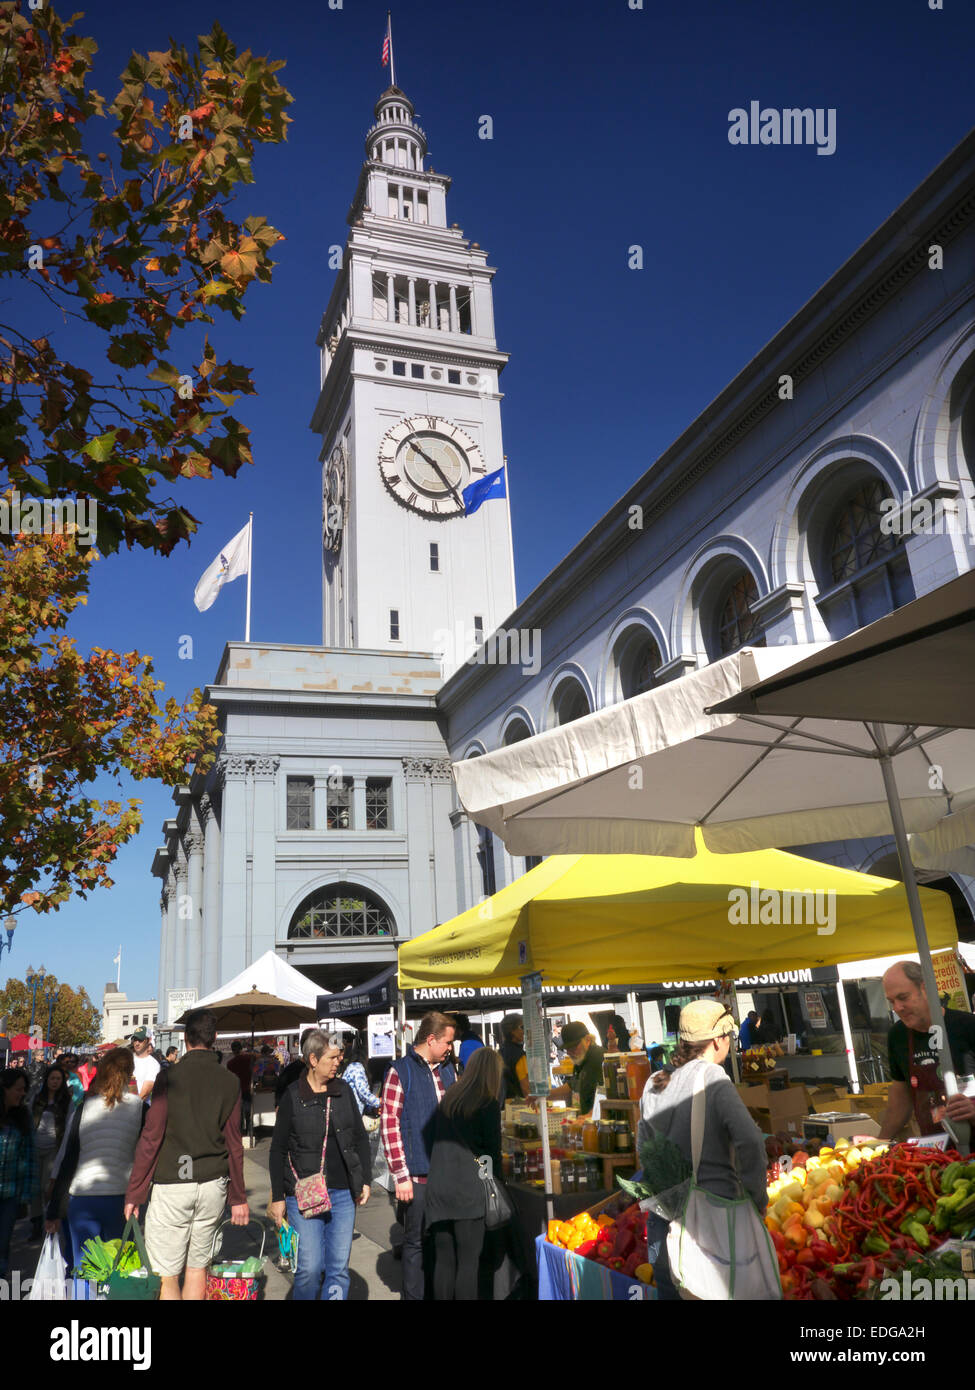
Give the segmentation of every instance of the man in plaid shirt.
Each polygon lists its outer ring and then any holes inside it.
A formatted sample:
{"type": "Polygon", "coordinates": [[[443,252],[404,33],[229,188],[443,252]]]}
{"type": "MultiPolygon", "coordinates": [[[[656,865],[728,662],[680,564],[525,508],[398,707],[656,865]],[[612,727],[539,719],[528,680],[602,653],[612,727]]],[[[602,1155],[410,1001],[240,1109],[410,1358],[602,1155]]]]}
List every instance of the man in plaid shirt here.
{"type": "Polygon", "coordinates": [[[402,1264],[404,1301],[422,1300],[425,1294],[424,1215],[427,1175],[429,1170],[436,1113],[446,1089],[456,1080],[453,1067],[445,1062],[454,1040],[454,1022],[445,1015],[434,1012],[424,1016],[406,1055],[395,1062],[386,1076],[382,1099],[382,1142],[398,1202],[397,1217],[405,1231],[402,1264]]]}

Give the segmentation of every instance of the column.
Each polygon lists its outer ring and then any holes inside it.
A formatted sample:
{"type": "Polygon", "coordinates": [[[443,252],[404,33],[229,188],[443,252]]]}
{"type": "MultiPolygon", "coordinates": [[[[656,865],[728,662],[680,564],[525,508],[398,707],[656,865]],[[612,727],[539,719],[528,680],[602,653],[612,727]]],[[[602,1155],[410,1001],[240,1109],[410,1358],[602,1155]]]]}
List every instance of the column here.
{"type": "Polygon", "coordinates": [[[415,281],[415,277],[408,277],[408,322],[410,326],[415,326],[417,321],[416,316],[416,304],[415,281]]]}
{"type": "Polygon", "coordinates": [[[429,762],[423,759],[402,758],[406,785],[406,835],[409,867],[410,936],[418,935],[431,929],[435,924],[431,858],[433,845],[432,830],[430,823],[429,762]]]}
{"type": "Polygon", "coordinates": [[[430,327],[435,330],[439,330],[439,319],[437,305],[437,283],[432,279],[428,281],[430,305],[430,327]]]}
{"type": "Polygon", "coordinates": [[[394,323],[396,312],[395,297],[394,276],[387,272],[387,320],[394,323]]]}
{"type": "Polygon", "coordinates": [[[276,842],[276,788],[279,758],[258,756],[253,761],[254,790],[252,840],[252,870],[251,939],[248,943],[247,963],[275,946],[277,920],[275,894],[276,842]]]}
{"type": "MultiPolygon", "coordinates": [[[[401,179],[397,184],[398,198],[398,215],[400,220],[404,220],[404,208],[403,193],[404,191],[401,179]]],[[[395,150],[392,162],[395,163],[395,150]]]]}
{"type": "Polygon", "coordinates": [[[221,834],[223,845],[223,875],[220,918],[221,928],[217,987],[237,974],[247,966],[246,946],[247,897],[246,892],[247,829],[248,759],[240,755],[230,755],[225,760],[221,834]]]}
{"type": "Polygon", "coordinates": [[[220,825],[217,818],[215,806],[209,795],[200,799],[201,819],[204,829],[203,916],[203,954],[201,984],[201,997],[213,991],[219,984],[221,849],[220,825]]]}
{"type": "Polygon", "coordinates": [[[446,759],[434,759],[431,764],[432,835],[433,851],[433,883],[435,899],[435,920],[441,922],[449,920],[461,910],[458,891],[459,885],[458,877],[453,870],[454,854],[454,833],[451,823],[451,812],[454,799],[454,785],[450,761],[446,759]]]}
{"type": "Polygon", "coordinates": [[[173,865],[173,872],[176,888],[175,938],[173,976],[170,982],[170,987],[176,989],[184,989],[186,984],[186,943],[188,922],[187,917],[187,879],[185,855],[181,841],[177,840],[177,854],[179,858],[173,865]]]}
{"type": "Polygon", "coordinates": [[[366,806],[366,779],[364,774],[353,775],[352,810],[352,826],[358,833],[364,833],[367,829],[366,806]]]}
{"type": "Polygon", "coordinates": [[[161,913],[160,936],[160,958],[157,991],[158,1004],[157,1017],[161,1025],[165,1026],[168,1021],[165,1011],[166,987],[166,955],[168,940],[168,894],[165,886],[161,889],[160,904],[161,913]]]}
{"type": "Polygon", "coordinates": [[[176,941],[179,924],[177,918],[179,886],[179,873],[178,866],[174,864],[171,868],[166,887],[167,907],[167,936],[166,963],[164,975],[164,995],[159,1001],[158,1016],[169,1023],[168,991],[176,986],[175,977],[175,957],[176,941]]]}
{"type": "Polygon", "coordinates": [[[457,292],[455,284],[449,285],[449,305],[450,327],[451,331],[455,333],[460,332],[459,321],[459,314],[457,300],[457,292]]]}
{"type": "Polygon", "coordinates": [[[203,947],[203,917],[204,895],[203,887],[204,867],[204,835],[195,821],[195,812],[191,809],[191,814],[194,818],[185,840],[188,860],[188,880],[189,916],[185,922],[186,955],[185,970],[185,988],[196,989],[199,998],[202,981],[203,947]]]}

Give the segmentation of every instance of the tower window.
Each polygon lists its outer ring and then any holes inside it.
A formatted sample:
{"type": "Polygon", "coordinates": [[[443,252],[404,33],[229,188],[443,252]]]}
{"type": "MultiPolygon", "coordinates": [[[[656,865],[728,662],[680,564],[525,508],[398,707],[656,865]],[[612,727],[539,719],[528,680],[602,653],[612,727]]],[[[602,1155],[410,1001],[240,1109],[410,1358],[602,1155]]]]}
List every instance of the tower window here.
{"type": "Polygon", "coordinates": [[[439,551],[439,543],[431,542],[429,547],[430,551],[430,570],[433,572],[440,572],[439,551]]]}
{"type": "Polygon", "coordinates": [[[366,830],[389,830],[389,818],[391,780],[383,778],[366,778],[366,830]]]}
{"type": "Polygon", "coordinates": [[[479,615],[474,615],[474,627],[475,637],[478,642],[482,642],[484,633],[483,630],[483,617],[479,615]]]}
{"type": "Polygon", "coordinates": [[[411,364],[410,373],[412,378],[422,379],[424,377],[425,367],[421,364],[411,364]]]}
{"type": "Polygon", "coordinates": [[[461,380],[461,374],[459,370],[453,369],[448,369],[448,382],[451,384],[460,384],[461,380]]]}
{"type": "Polygon", "coordinates": [[[390,640],[396,641],[400,640],[400,629],[399,610],[390,610],[390,640]]]}
{"type": "Polygon", "coordinates": [[[288,777],[286,791],[286,825],[288,830],[308,830],[313,828],[313,802],[314,788],[313,779],[309,777],[288,777]]]}
{"type": "Polygon", "coordinates": [[[347,778],[329,777],[326,808],[326,822],[328,830],[346,830],[351,828],[351,814],[353,779],[347,778]]]}
{"type": "Polygon", "coordinates": [[[394,361],[392,365],[393,374],[399,376],[406,376],[406,363],[394,361]]]}

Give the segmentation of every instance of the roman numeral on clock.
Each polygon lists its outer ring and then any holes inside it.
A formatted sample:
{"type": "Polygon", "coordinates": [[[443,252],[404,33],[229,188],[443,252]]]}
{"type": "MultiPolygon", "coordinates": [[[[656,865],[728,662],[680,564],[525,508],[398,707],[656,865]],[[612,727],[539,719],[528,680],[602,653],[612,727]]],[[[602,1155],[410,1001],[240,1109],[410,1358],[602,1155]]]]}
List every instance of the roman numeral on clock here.
{"type": "Polygon", "coordinates": [[[431,506],[431,510],[435,513],[439,513],[440,507],[438,500],[433,500],[431,506]]]}
{"type": "Polygon", "coordinates": [[[393,474],[388,477],[388,484],[394,487],[399,485],[401,481],[400,475],[393,474]]]}
{"type": "Polygon", "coordinates": [[[408,504],[412,506],[416,503],[418,499],[418,495],[416,491],[410,493],[408,500],[408,504]]]}

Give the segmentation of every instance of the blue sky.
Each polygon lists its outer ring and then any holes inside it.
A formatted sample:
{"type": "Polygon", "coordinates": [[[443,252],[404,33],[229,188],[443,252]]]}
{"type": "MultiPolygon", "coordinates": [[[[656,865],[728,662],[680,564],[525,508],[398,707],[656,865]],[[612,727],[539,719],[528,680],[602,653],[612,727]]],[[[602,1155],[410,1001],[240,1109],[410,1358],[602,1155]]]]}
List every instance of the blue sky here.
{"type": "MultiPolygon", "coordinates": [[[[447,218],[490,251],[499,346],[512,354],[502,380],[518,594],[523,597],[969,130],[975,10],[967,0],[945,0],[945,11],[930,11],[927,0],[819,0],[815,5],[717,0],[629,9],[626,0],[557,4],[497,0],[491,7],[398,0],[392,11],[398,82],[415,103],[435,167],[454,177],[447,218]],[[811,106],[836,109],[837,149],[828,158],[807,147],[736,147],[728,143],[728,113],[754,99],[769,107],[811,106]],[[627,269],[627,247],[644,247],[644,270],[627,269]],[[494,139],[477,139],[478,118],[492,115],[494,139]]],[[[167,559],[127,552],[98,563],[89,603],[70,629],[80,645],[150,652],[169,692],[180,697],[213,678],[225,640],[243,638],[244,581],[238,581],[203,615],[192,606],[193,585],[219,549],[255,513],[252,635],[257,641],[321,642],[319,482],[316,439],[307,428],[318,390],[317,327],[333,282],[326,248],[342,241],[374,102],[389,80],[379,61],[387,4],[350,0],[333,10],[322,0],[151,3],[132,6],[97,0],[77,27],[99,42],[95,84],[109,96],[130,53],[192,40],[217,18],[239,46],[287,61],[281,79],[295,97],[288,143],[258,152],[256,184],[242,191],[239,216],[259,212],[286,234],[272,285],[251,288],[245,320],[219,322],[211,332],[220,356],[250,365],[259,393],[236,411],[252,430],[256,464],[231,480],[191,484],[181,496],[202,522],[195,541],[167,559]],[[177,658],[184,636],[193,637],[193,660],[177,658]]],[[[99,998],[123,941],[122,986],[131,998],[155,995],[158,960],[158,886],[148,869],[172,800],[166,789],[142,786],[145,828],[116,861],[116,887],[43,918],[21,913],[13,955],[3,957],[0,979],[40,963],[99,998]]]]}

